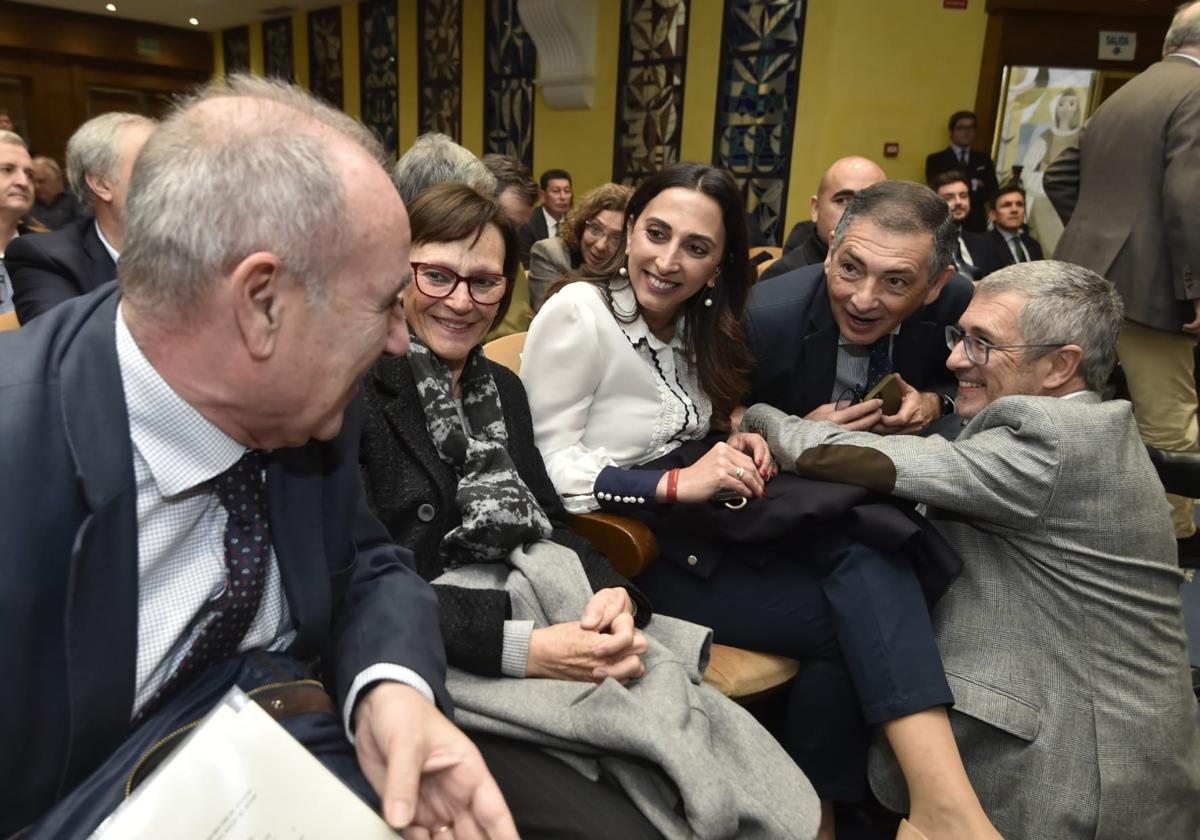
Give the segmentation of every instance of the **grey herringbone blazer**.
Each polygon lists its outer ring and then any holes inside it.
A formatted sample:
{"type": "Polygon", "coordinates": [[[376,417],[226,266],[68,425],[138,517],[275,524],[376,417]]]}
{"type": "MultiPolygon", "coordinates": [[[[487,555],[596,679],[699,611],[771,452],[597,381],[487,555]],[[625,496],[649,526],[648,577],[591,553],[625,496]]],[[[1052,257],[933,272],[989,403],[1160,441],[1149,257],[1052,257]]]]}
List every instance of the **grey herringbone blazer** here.
{"type": "MultiPolygon", "coordinates": [[[[1180,605],[1176,549],[1160,483],[1141,443],[1129,404],[1088,393],[1071,399],[1020,396],[1000,398],[971,420],[958,440],[843,432],[835,425],[787,418],[767,406],[753,407],[743,424],[763,431],[783,466],[811,476],[861,484],[926,504],[929,517],[964,559],[964,571],[937,606],[933,621],[955,701],[951,721],[969,776],[989,816],[1004,836],[1026,840],[1172,838],[1200,838],[1200,749],[1180,605]]],[[[878,750],[872,760],[872,783],[884,804],[904,810],[904,784],[890,755],[878,750]]]]}

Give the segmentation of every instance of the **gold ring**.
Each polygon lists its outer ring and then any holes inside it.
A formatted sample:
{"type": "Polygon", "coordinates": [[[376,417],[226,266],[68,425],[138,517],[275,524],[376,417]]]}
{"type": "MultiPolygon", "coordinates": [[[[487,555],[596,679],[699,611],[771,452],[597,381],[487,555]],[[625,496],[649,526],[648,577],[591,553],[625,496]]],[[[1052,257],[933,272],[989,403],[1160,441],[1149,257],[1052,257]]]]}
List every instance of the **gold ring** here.
{"type": "Polygon", "coordinates": [[[741,481],[745,473],[745,467],[739,466],[734,473],[734,477],[741,481]]]}
{"type": "Polygon", "coordinates": [[[434,834],[441,834],[448,833],[452,830],[452,825],[446,824],[438,827],[434,829],[434,834]]]}

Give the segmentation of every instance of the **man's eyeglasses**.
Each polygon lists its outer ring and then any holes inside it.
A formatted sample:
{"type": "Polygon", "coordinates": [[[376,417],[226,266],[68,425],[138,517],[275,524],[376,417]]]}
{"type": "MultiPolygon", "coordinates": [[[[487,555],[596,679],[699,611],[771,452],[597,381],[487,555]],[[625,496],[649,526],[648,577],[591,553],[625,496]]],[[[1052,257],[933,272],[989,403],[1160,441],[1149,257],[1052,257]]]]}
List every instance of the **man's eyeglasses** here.
{"type": "Polygon", "coordinates": [[[585,224],[585,229],[596,239],[601,240],[605,240],[614,247],[619,246],[621,238],[621,230],[611,234],[600,224],[593,220],[588,220],[585,224]]]}
{"type": "Polygon", "coordinates": [[[1003,350],[1037,348],[1060,348],[1065,346],[1069,343],[996,345],[979,338],[965,334],[962,330],[954,326],[946,326],[945,331],[946,343],[948,348],[953,350],[959,342],[963,342],[966,356],[969,361],[977,365],[987,365],[992,350],[1003,350]]]}
{"type": "Polygon", "coordinates": [[[497,304],[504,296],[508,281],[505,275],[487,273],[463,276],[449,268],[435,264],[420,262],[412,262],[416,285],[423,294],[433,298],[445,298],[453,294],[459,283],[466,283],[470,298],[478,304],[497,304]]]}

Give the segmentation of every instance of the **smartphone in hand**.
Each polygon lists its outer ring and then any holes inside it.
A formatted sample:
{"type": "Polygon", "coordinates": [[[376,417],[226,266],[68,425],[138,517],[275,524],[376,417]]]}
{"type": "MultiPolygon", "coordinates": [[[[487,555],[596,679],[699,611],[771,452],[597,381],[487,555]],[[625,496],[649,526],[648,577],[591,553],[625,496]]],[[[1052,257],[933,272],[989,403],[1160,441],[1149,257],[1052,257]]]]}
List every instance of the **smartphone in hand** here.
{"type": "Polygon", "coordinates": [[[893,415],[899,411],[901,403],[901,392],[897,374],[892,373],[883,377],[863,398],[863,402],[880,398],[883,402],[882,411],[883,415],[893,415]]]}

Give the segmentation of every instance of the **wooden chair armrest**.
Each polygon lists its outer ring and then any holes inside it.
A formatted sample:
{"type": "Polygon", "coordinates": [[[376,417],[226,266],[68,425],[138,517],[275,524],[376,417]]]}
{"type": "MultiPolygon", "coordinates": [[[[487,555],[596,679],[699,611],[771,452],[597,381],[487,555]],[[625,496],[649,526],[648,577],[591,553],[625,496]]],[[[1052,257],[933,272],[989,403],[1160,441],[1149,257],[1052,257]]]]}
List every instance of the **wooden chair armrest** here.
{"type": "Polygon", "coordinates": [[[570,524],[572,529],[590,542],[608,558],[617,572],[630,579],[640,574],[647,565],[657,560],[659,555],[658,545],[652,531],[644,523],[626,516],[597,512],[572,516],[570,524]]]}

